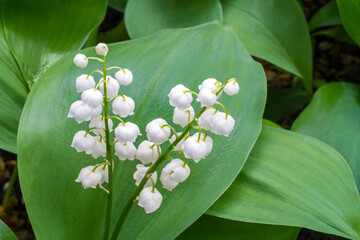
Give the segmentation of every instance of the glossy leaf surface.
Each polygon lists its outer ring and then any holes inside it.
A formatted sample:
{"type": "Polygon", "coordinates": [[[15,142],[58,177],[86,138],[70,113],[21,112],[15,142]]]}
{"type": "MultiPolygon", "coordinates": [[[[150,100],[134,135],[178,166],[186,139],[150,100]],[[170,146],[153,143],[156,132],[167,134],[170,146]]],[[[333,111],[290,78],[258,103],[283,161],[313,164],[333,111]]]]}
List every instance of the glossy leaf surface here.
{"type": "Polygon", "coordinates": [[[360,1],[356,0],[337,0],[337,2],[339,9],[341,18],[344,26],[346,30],[355,42],[359,45],[360,45],[360,1]]]}

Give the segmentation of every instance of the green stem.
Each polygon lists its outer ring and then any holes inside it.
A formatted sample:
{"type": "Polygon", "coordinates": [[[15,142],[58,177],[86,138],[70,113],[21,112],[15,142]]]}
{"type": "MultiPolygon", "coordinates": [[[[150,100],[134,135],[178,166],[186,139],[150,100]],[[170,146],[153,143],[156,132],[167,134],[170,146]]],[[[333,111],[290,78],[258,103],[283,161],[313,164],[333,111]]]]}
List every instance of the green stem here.
{"type": "Polygon", "coordinates": [[[87,75],[86,79],[88,79],[89,76],[96,72],[101,74],[102,75],[103,75],[103,71],[102,73],[98,68],[97,70],[95,70],[91,72],[87,75]]]}
{"type": "Polygon", "coordinates": [[[12,191],[13,187],[18,175],[18,170],[17,165],[16,165],[12,172],[9,184],[3,199],[2,204],[4,206],[8,200],[12,191]]]}
{"type": "Polygon", "coordinates": [[[110,240],[116,240],[123,225],[127,217],[134,202],[148,180],[151,176],[157,169],[167,158],[168,155],[179,142],[185,137],[192,127],[192,126],[195,122],[195,119],[199,118],[201,115],[206,109],[206,107],[203,107],[197,115],[192,122],[190,122],[180,136],[168,147],[164,153],[160,155],[156,162],[149,168],[145,175],[145,176],[135,191],[129,199],[124,208],[121,215],[117,221],[117,222],[111,237],[110,240]]]}
{"type": "MultiPolygon", "coordinates": [[[[113,194],[113,171],[114,165],[113,167],[114,162],[112,160],[112,146],[110,140],[110,134],[108,122],[108,113],[109,103],[107,97],[107,84],[105,80],[104,83],[104,110],[105,124],[106,156],[108,161],[111,165],[108,168],[109,188],[109,192],[107,200],[106,210],[105,221],[104,231],[104,235],[103,239],[106,240],[109,238],[110,225],[111,215],[112,206],[113,194]]],[[[104,70],[103,75],[103,79],[106,79],[106,56],[104,56],[103,67],[104,70]]]]}
{"type": "Polygon", "coordinates": [[[122,70],[124,74],[126,74],[125,70],[123,68],[114,66],[115,67],[110,67],[106,69],[108,71],[113,69],[117,69],[122,70]]]}

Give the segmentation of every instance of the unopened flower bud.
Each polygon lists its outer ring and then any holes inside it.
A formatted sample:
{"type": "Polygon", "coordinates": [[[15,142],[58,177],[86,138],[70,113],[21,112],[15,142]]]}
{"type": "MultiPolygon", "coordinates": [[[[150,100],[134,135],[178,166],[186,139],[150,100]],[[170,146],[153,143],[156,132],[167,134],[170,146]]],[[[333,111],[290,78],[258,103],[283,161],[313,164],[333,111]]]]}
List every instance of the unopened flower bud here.
{"type": "Polygon", "coordinates": [[[108,50],[108,46],[104,43],[98,43],[95,48],[96,53],[99,55],[105,56],[107,54],[108,50]]]}
{"type": "Polygon", "coordinates": [[[239,85],[235,79],[234,79],[230,81],[225,85],[224,89],[225,93],[229,95],[230,96],[232,96],[238,94],[239,90],[239,85]]]}
{"type": "Polygon", "coordinates": [[[144,141],[140,143],[136,152],[135,158],[139,160],[144,164],[153,163],[158,159],[159,155],[157,148],[154,144],[154,143],[147,140],[144,140],[144,141]]]}
{"type": "Polygon", "coordinates": [[[154,189],[154,192],[152,191],[153,189],[152,187],[146,187],[140,192],[138,205],[144,208],[146,213],[151,213],[157,210],[161,205],[163,197],[157,189],[154,189]]]}
{"type": "MultiPolygon", "coordinates": [[[[136,171],[133,175],[134,180],[136,181],[135,184],[136,186],[140,186],[139,185],[145,176],[146,172],[148,171],[149,167],[147,167],[141,164],[137,164],[136,167],[137,170],[136,171]]],[[[155,185],[157,181],[157,175],[156,170],[151,176],[152,181],[153,181],[155,185]]],[[[146,183],[144,187],[147,187],[152,186],[152,183],[150,179],[146,182],[146,183]]]]}
{"type": "Polygon", "coordinates": [[[93,88],[86,90],[81,94],[81,99],[82,97],[83,102],[92,108],[95,108],[102,104],[103,99],[103,96],[101,92],[98,90],[96,90],[93,88]]]}
{"type": "Polygon", "coordinates": [[[203,88],[202,91],[201,89],[197,98],[197,101],[201,103],[201,107],[210,107],[214,105],[216,103],[217,99],[216,93],[212,90],[208,88],[203,88]]]}
{"type": "MultiPolygon", "coordinates": [[[[205,134],[203,133],[201,133],[200,141],[204,141],[206,143],[207,147],[207,152],[206,156],[209,155],[212,149],[213,145],[213,139],[209,136],[207,135],[205,139],[205,134]]],[[[191,137],[193,138],[198,139],[199,133],[198,132],[196,133],[191,137]]]]}
{"type": "Polygon", "coordinates": [[[112,105],[113,113],[118,115],[123,118],[128,117],[126,116],[132,115],[134,114],[135,104],[132,98],[129,97],[124,95],[125,96],[122,96],[116,97],[112,103],[112,105]]]}
{"type": "Polygon", "coordinates": [[[74,63],[77,67],[84,68],[87,66],[88,62],[88,60],[87,60],[85,55],[83,54],[76,54],[73,60],[74,63]]]}
{"type": "Polygon", "coordinates": [[[161,144],[167,140],[168,140],[169,136],[170,136],[171,132],[170,128],[167,126],[165,125],[168,125],[166,121],[164,119],[158,118],[157,118],[148,123],[146,127],[147,137],[150,141],[155,143],[157,145],[161,144]]]}
{"type": "Polygon", "coordinates": [[[125,86],[131,84],[133,80],[133,76],[131,71],[128,69],[123,69],[125,70],[120,70],[116,72],[115,77],[119,84],[125,86]]]}
{"type": "MultiPolygon", "coordinates": [[[[198,86],[198,87],[200,91],[205,88],[207,88],[213,91],[215,91],[215,94],[217,93],[216,90],[220,89],[222,83],[214,78],[208,78],[203,81],[201,85],[198,86]]],[[[220,92],[217,96],[218,99],[222,94],[222,92],[220,92]]]]}
{"type": "Polygon", "coordinates": [[[134,160],[134,157],[136,153],[136,148],[132,142],[123,143],[117,142],[115,145],[115,155],[119,157],[120,160],[134,160]]]}
{"type": "Polygon", "coordinates": [[[81,100],[78,100],[71,104],[70,109],[68,115],[69,118],[73,118],[79,123],[81,123],[85,121],[89,121],[91,119],[93,110],[81,100]]]}
{"type": "Polygon", "coordinates": [[[227,115],[223,112],[218,112],[212,117],[210,122],[211,124],[211,131],[216,134],[220,135],[229,136],[229,135],[232,131],[234,127],[235,121],[230,115],[227,115]]]}
{"type": "Polygon", "coordinates": [[[186,92],[190,90],[184,86],[185,85],[179,84],[174,87],[173,87],[168,95],[169,97],[169,101],[171,106],[177,107],[180,109],[186,109],[190,107],[193,99],[192,94],[191,92],[186,92]]]}
{"type": "Polygon", "coordinates": [[[86,135],[86,131],[80,130],[82,131],[78,131],[74,136],[71,146],[77,150],[77,152],[81,152],[85,151],[87,155],[88,154],[91,154],[95,143],[95,138],[89,134],[86,135]]]}
{"type": "Polygon", "coordinates": [[[115,129],[115,135],[117,139],[120,143],[135,142],[138,135],[141,135],[140,131],[137,125],[133,123],[129,122],[126,122],[124,126],[121,122],[115,129]]]}
{"type": "MultiPolygon", "coordinates": [[[[113,78],[111,76],[107,76],[106,78],[107,94],[107,98],[111,98],[116,96],[117,95],[120,87],[118,82],[113,78]]],[[[100,81],[99,88],[102,94],[104,95],[104,85],[103,78],[101,78],[100,81]]]]}
{"type": "Polygon", "coordinates": [[[78,93],[82,92],[84,91],[95,87],[95,82],[93,77],[91,76],[85,75],[87,74],[83,74],[76,78],[76,88],[78,93]]]}
{"type": "Polygon", "coordinates": [[[164,188],[170,191],[171,191],[180,183],[184,181],[189,177],[190,173],[190,169],[187,164],[184,167],[184,163],[182,160],[178,159],[174,159],[164,167],[161,174],[160,179],[164,188]]]}
{"type": "Polygon", "coordinates": [[[190,107],[184,110],[178,109],[180,108],[175,107],[173,115],[173,121],[175,124],[179,124],[181,127],[185,127],[187,125],[194,119],[195,115],[194,110],[192,106],[190,106],[190,107]]]}
{"type": "Polygon", "coordinates": [[[196,162],[198,162],[207,155],[208,151],[206,142],[201,140],[201,138],[198,142],[198,138],[192,137],[190,137],[185,141],[184,146],[184,153],[186,158],[192,159],[196,162]]]}

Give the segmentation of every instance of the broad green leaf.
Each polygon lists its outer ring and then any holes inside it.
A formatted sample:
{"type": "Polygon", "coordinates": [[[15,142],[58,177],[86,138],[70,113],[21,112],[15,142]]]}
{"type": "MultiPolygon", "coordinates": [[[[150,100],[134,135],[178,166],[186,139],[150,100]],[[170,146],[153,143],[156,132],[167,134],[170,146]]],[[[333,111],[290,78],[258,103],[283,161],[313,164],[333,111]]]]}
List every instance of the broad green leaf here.
{"type": "Polygon", "coordinates": [[[18,239],[14,233],[12,231],[4,222],[0,220],[0,239],[3,240],[18,240],[18,239]]]}
{"type": "Polygon", "coordinates": [[[216,216],[234,220],[250,222],[303,227],[352,239],[360,239],[360,201],[355,182],[350,169],[343,157],[330,146],[311,137],[297,133],[263,125],[263,129],[243,169],[231,186],[211,208],[207,213],[216,216]]]}
{"type": "Polygon", "coordinates": [[[181,234],[177,239],[178,240],[237,240],[241,239],[248,240],[295,240],[300,230],[299,228],[274,225],[259,224],[242,222],[229,220],[205,215],[204,215],[199,219],[181,234]]]}
{"type": "Polygon", "coordinates": [[[292,88],[288,89],[282,89],[276,90],[268,88],[267,102],[265,108],[264,117],[273,121],[278,121],[289,115],[293,113],[309,101],[309,97],[305,90],[292,88]]]}
{"type": "Polygon", "coordinates": [[[306,20],[301,8],[295,0],[222,0],[224,19],[224,24],[230,25],[250,53],[255,56],[266,60],[304,79],[304,85],[310,93],[312,90],[312,50],[309,32],[306,20]]]}
{"type": "Polygon", "coordinates": [[[109,5],[113,8],[121,12],[124,12],[126,5],[128,0],[109,0],[109,5]]]}
{"type": "Polygon", "coordinates": [[[351,168],[360,191],[360,140],[359,136],[360,130],[360,88],[354,84],[348,83],[330,83],[320,88],[316,93],[310,104],[300,115],[293,124],[292,130],[304,134],[314,137],[330,145],[342,154],[351,168]]]}
{"type": "Polygon", "coordinates": [[[312,36],[316,36],[323,35],[328,36],[338,41],[343,42],[349,43],[355,45],[357,44],[354,41],[348,34],[343,27],[344,26],[339,26],[337,27],[336,27],[324,30],[318,31],[312,34],[312,36]]]}
{"type": "Polygon", "coordinates": [[[338,8],[335,0],[332,0],[323,7],[313,16],[309,22],[309,27],[310,31],[312,31],[319,27],[323,27],[328,26],[337,25],[341,24],[341,20],[338,8]]]}
{"type": "Polygon", "coordinates": [[[166,28],[174,28],[189,27],[217,20],[222,21],[222,12],[221,5],[219,0],[184,0],[180,1],[176,0],[129,0],[126,7],[125,14],[125,22],[129,35],[132,39],[137,38],[151,34],[166,28]]]}
{"type": "Polygon", "coordinates": [[[282,129],[283,127],[272,121],[267,119],[262,119],[262,124],[265,125],[274,127],[282,129]]]}
{"type": "Polygon", "coordinates": [[[16,153],[16,139],[18,124],[23,105],[25,101],[30,88],[36,81],[42,72],[43,72],[56,61],[70,51],[80,48],[84,43],[88,34],[95,26],[99,24],[104,16],[106,9],[106,1],[91,0],[91,1],[84,0],[70,1],[54,0],[50,1],[44,0],[37,1],[27,0],[0,1],[0,51],[1,55],[0,64],[0,133],[0,148],[16,153]]]}
{"type": "MultiPolygon", "coordinates": [[[[157,187],[164,197],[163,204],[157,212],[147,215],[142,208],[134,205],[119,238],[124,239],[173,239],[206,211],[234,180],[242,167],[260,131],[262,115],[265,103],[266,81],[261,65],[253,61],[230,28],[214,23],[188,29],[165,30],[146,38],[109,45],[108,66],[120,66],[130,69],[134,75],[134,81],[132,85],[122,88],[121,92],[133,98],[136,104],[135,115],[125,120],[138,123],[143,135],[136,143],[136,147],[145,137],[144,129],[147,123],[159,116],[172,123],[173,108],[169,106],[167,94],[175,84],[181,83],[196,91],[198,86],[205,78],[212,77],[223,80],[229,77],[238,77],[242,91],[234,97],[225,96],[220,98],[236,121],[236,126],[230,137],[212,136],[216,143],[211,155],[197,164],[190,162],[191,174],[189,178],[171,193],[163,190],[159,182],[157,187]],[[222,150],[231,143],[240,147],[222,150]],[[176,222],[170,229],[167,224],[176,222]]],[[[44,74],[35,86],[28,99],[21,120],[19,134],[20,143],[19,152],[19,166],[20,180],[26,205],[37,239],[99,239],[103,222],[106,193],[100,189],[83,190],[80,184],[74,182],[81,168],[101,161],[79,152],[70,147],[74,133],[81,129],[87,129],[87,124],[78,125],[74,120],[66,118],[71,103],[80,98],[74,87],[76,76],[99,67],[99,63],[92,63],[85,69],[79,69],[72,65],[72,55],[61,60],[44,74]],[[51,229],[47,226],[58,226],[51,229]]],[[[116,157],[115,162],[114,208],[112,223],[114,225],[128,199],[136,188],[132,176],[138,161],[119,161],[116,157]]],[[[83,51],[88,56],[95,55],[93,48],[83,51]]],[[[194,107],[199,111],[199,104],[194,101],[194,107]]]]}
{"type": "Polygon", "coordinates": [[[344,26],[346,30],[355,42],[359,45],[360,45],[360,1],[356,0],[337,0],[337,2],[339,9],[341,18],[344,26]]]}

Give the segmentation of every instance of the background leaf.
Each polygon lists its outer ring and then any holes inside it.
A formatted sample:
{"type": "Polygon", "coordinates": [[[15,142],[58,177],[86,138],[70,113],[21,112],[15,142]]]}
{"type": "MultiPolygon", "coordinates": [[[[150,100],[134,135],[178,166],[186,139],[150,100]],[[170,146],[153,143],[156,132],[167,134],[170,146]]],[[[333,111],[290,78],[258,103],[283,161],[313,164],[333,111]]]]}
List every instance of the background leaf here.
{"type": "Polygon", "coordinates": [[[124,12],[126,5],[128,0],[109,0],[109,5],[113,8],[121,12],[124,12]]]}
{"type": "Polygon", "coordinates": [[[204,215],[199,219],[181,234],[176,240],[235,240],[241,239],[250,240],[295,240],[300,230],[299,228],[272,225],[249,223],[229,220],[215,217],[211,216],[204,215]]]}
{"type": "Polygon", "coordinates": [[[309,22],[309,27],[310,31],[312,31],[319,27],[323,27],[328,26],[337,25],[341,24],[341,20],[338,8],[335,0],[332,0],[329,2],[323,7],[318,11],[316,13],[311,19],[309,22]]]}
{"type": "Polygon", "coordinates": [[[358,189],[360,189],[360,139],[359,135],[360,131],[360,88],[354,84],[348,83],[342,83],[331,83],[322,87],[317,91],[308,107],[303,111],[293,124],[292,130],[314,137],[328,144],[333,147],[343,155],[351,168],[357,183],[358,189]]]}
{"type": "Polygon", "coordinates": [[[48,67],[70,51],[80,48],[84,43],[90,31],[101,22],[106,10],[106,1],[91,0],[91,1],[84,0],[70,1],[54,0],[50,1],[44,0],[37,1],[27,0],[0,1],[0,51],[1,55],[0,64],[0,95],[1,93],[0,103],[0,148],[16,153],[16,139],[18,124],[24,102],[31,87],[37,80],[40,74],[48,68],[48,67]]]}
{"type": "Polygon", "coordinates": [[[199,0],[195,1],[191,0],[184,0],[180,1],[176,0],[129,0],[125,12],[125,22],[129,35],[132,39],[148,35],[156,32],[162,29],[171,28],[189,27],[217,20],[222,21],[222,14],[221,5],[219,0],[199,0]]]}
{"type": "Polygon", "coordinates": [[[359,45],[360,45],[360,1],[356,0],[337,0],[337,2],[339,9],[341,18],[344,26],[346,30],[355,42],[359,45]]]}
{"type": "MultiPolygon", "coordinates": [[[[125,120],[137,123],[144,135],[144,128],[149,121],[157,117],[162,117],[170,123],[173,115],[173,108],[169,106],[167,94],[174,85],[181,83],[195,90],[204,78],[213,77],[223,80],[231,76],[237,77],[242,90],[239,95],[232,97],[223,96],[221,100],[236,120],[236,128],[229,138],[217,136],[212,136],[216,144],[211,155],[197,164],[190,162],[191,172],[190,178],[171,193],[158,186],[164,197],[163,204],[157,212],[148,215],[138,206],[133,207],[121,234],[120,239],[173,239],[204,213],[225,190],[236,177],[244,163],[260,131],[266,92],[266,80],[260,64],[253,61],[232,31],[227,27],[216,24],[208,24],[199,27],[175,30],[166,30],[145,38],[111,45],[107,61],[108,66],[118,65],[131,69],[135,77],[134,83],[120,91],[136,100],[135,115],[125,120]],[[240,146],[224,152],[223,147],[230,143],[240,146]],[[169,222],[177,222],[171,228],[167,227],[169,222]]],[[[105,193],[101,190],[83,190],[80,184],[73,182],[81,168],[99,162],[84,154],[80,154],[70,147],[73,135],[79,130],[88,128],[86,123],[79,126],[74,120],[66,118],[71,103],[80,98],[74,87],[76,76],[98,67],[100,63],[91,63],[84,71],[73,66],[71,55],[60,61],[44,74],[31,93],[25,107],[20,126],[19,170],[20,180],[26,205],[37,239],[70,239],[75,237],[79,239],[99,239],[104,213],[105,193]],[[49,225],[58,228],[49,229],[49,225]]],[[[127,200],[135,189],[133,175],[137,161],[119,161],[115,159],[115,172],[113,224],[118,217],[127,200]]],[[[94,56],[94,49],[88,49],[83,53],[94,56]]],[[[146,137],[142,136],[135,145],[146,137]]],[[[199,111],[199,104],[193,104],[199,111]]]]}
{"type": "Polygon", "coordinates": [[[18,240],[18,239],[14,233],[12,231],[4,222],[0,220],[0,239],[3,240],[18,240]]]}
{"type": "Polygon", "coordinates": [[[304,86],[308,91],[312,92],[312,50],[309,32],[306,20],[302,10],[299,5],[295,0],[222,0],[224,19],[224,24],[230,25],[250,53],[255,56],[266,60],[304,79],[304,86]]]}
{"type": "Polygon", "coordinates": [[[349,167],[341,155],[329,146],[313,138],[293,132],[263,125],[263,129],[242,171],[232,185],[210,209],[208,214],[234,220],[261,223],[303,227],[352,239],[360,239],[360,201],[355,182],[349,167]]]}

